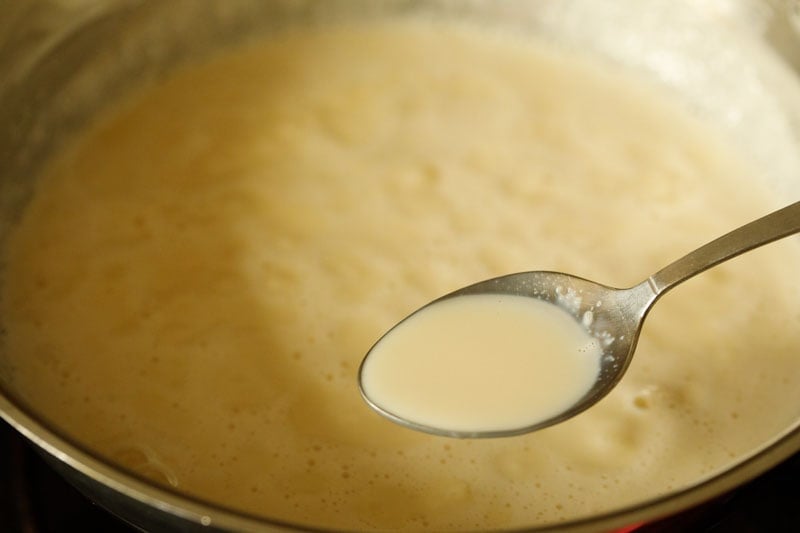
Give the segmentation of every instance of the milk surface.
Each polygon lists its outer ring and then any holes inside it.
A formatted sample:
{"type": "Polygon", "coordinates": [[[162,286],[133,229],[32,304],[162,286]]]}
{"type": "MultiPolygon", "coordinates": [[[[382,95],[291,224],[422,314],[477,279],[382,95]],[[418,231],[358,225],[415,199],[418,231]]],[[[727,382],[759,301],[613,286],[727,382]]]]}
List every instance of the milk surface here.
{"type": "Polygon", "coordinates": [[[770,210],[776,201],[760,189],[745,163],[708,128],[655,89],[622,73],[531,41],[466,26],[411,21],[297,30],[187,69],[119,104],[50,164],[8,245],[0,305],[12,384],[29,405],[77,441],[144,476],[207,500],[280,520],[338,529],[463,530],[529,526],[590,515],[650,499],[718,472],[796,421],[800,411],[800,338],[789,333],[800,326],[800,254],[795,238],[779,242],[718,267],[664,297],[650,315],[635,358],[622,383],[597,406],[564,424],[516,438],[476,441],[439,438],[402,428],[373,412],[361,399],[355,377],[360,360],[382,333],[425,302],[480,279],[526,270],[561,270],[616,286],[632,285],[690,249],[770,210]]]}

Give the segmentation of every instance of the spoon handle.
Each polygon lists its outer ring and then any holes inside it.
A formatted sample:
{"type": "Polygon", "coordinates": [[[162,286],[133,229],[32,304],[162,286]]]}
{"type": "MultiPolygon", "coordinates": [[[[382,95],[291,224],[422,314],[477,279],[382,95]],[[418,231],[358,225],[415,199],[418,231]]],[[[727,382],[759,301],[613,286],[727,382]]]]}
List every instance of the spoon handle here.
{"type": "Polygon", "coordinates": [[[747,224],[716,239],[668,265],[650,277],[647,282],[657,297],[658,296],[684,281],[708,269],[745,252],[793,234],[800,232],[800,201],[790,205],[747,224]]]}

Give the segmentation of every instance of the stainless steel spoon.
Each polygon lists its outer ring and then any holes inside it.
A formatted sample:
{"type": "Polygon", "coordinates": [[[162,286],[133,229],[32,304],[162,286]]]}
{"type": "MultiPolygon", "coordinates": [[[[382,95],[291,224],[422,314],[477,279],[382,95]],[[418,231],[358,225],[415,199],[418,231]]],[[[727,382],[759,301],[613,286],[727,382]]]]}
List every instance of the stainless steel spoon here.
{"type": "Polygon", "coordinates": [[[620,380],[631,362],[644,320],[652,306],[663,294],[684,281],[708,269],[743,253],[800,231],[800,201],[788,206],[745,225],[699,248],[655,273],[644,281],[630,288],[617,289],[564,273],[544,271],[535,271],[512,274],[476,283],[446,295],[431,303],[459,296],[481,294],[504,294],[525,296],[542,300],[563,307],[593,336],[601,342],[603,347],[600,369],[596,382],[584,396],[569,408],[557,415],[526,427],[486,431],[456,431],[428,426],[397,416],[373,402],[366,394],[363,384],[363,367],[373,350],[369,351],[359,370],[359,386],[363,397],[373,409],[395,422],[414,429],[443,436],[466,438],[504,437],[527,433],[562,422],[586,410],[608,394],[620,380]]]}

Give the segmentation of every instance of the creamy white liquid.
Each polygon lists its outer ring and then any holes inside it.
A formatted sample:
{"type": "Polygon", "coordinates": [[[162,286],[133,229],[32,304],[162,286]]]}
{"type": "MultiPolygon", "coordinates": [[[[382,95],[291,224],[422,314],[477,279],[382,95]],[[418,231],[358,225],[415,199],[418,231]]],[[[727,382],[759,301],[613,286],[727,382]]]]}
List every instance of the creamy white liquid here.
{"type": "Polygon", "coordinates": [[[779,242],[720,266],[667,295],[652,312],[627,376],[601,403],[572,420],[533,434],[507,439],[460,440],[431,436],[399,426],[378,415],[360,398],[356,368],[376,338],[423,303],[474,281],[532,268],[568,272],[618,286],[630,285],[696,246],[771,210],[775,205],[734,152],[680,106],[620,72],[539,44],[472,28],[414,21],[313,29],[286,34],[181,72],[121,104],[51,162],[7,246],[0,308],[13,388],[53,426],[127,468],[184,492],[262,516],[335,530],[479,530],[526,527],[619,508],[689,485],[744,456],[795,422],[800,414],[800,340],[795,333],[800,323],[800,248],[794,239],[779,242]]]}
{"type": "Polygon", "coordinates": [[[599,343],[567,312],[554,304],[523,296],[488,294],[453,297],[433,303],[406,319],[384,336],[368,354],[361,372],[362,389],[368,399],[382,410],[415,424],[447,431],[480,432],[520,429],[556,416],[571,407],[591,388],[599,372],[602,350],[599,343]]]}

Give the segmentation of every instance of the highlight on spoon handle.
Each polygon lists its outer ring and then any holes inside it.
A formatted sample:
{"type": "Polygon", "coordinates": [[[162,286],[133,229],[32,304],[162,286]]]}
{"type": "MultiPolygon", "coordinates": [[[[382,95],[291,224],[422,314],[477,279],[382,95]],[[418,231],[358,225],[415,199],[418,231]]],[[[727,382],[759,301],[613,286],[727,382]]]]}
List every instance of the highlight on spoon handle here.
{"type": "Polygon", "coordinates": [[[796,233],[800,232],[800,201],[790,205],[747,224],[722,236],[699,248],[665,267],[649,278],[648,283],[655,294],[660,295],[680,283],[708,269],[745,252],[796,233]]]}

